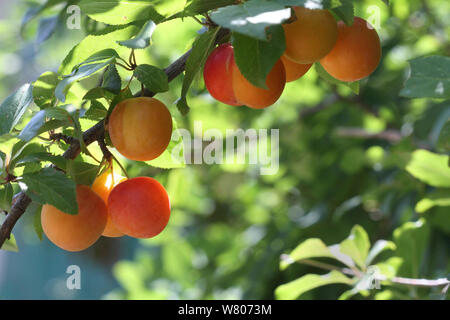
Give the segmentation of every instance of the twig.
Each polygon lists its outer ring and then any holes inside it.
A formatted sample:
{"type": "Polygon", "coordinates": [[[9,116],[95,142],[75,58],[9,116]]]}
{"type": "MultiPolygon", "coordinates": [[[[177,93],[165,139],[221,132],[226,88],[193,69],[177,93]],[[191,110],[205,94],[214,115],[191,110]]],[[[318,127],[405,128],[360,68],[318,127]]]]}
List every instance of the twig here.
{"type": "Polygon", "coordinates": [[[432,287],[437,287],[441,286],[448,285],[450,284],[450,280],[446,279],[447,278],[442,278],[434,280],[422,279],[417,279],[398,277],[389,278],[381,277],[377,277],[377,279],[382,281],[384,280],[389,281],[393,283],[411,286],[432,287]]]}
{"type": "MultiPolygon", "coordinates": [[[[383,281],[388,281],[395,284],[411,286],[430,287],[436,287],[445,286],[443,292],[444,294],[450,285],[450,280],[443,278],[430,280],[428,279],[419,279],[399,277],[395,277],[389,278],[383,275],[375,275],[374,280],[383,281]]],[[[300,264],[303,264],[319,268],[320,269],[332,271],[334,270],[339,271],[347,275],[359,278],[365,274],[358,271],[358,273],[351,269],[347,268],[343,268],[326,263],[316,261],[307,259],[294,261],[300,264]]],[[[281,260],[291,263],[293,262],[289,255],[283,254],[280,257],[281,260]]]]}
{"type": "Polygon", "coordinates": [[[10,238],[11,232],[13,228],[31,202],[31,200],[24,192],[20,192],[16,201],[7,215],[5,220],[0,229],[0,248],[6,240],[10,238]]]}
{"type": "MultiPolygon", "coordinates": [[[[0,249],[6,240],[9,239],[11,232],[17,222],[23,214],[28,206],[31,202],[31,199],[22,191],[15,196],[16,201],[13,203],[12,207],[0,229],[0,249]]],[[[164,70],[168,77],[169,82],[171,81],[184,71],[186,61],[190,53],[190,50],[182,56],[164,70]]],[[[102,133],[103,135],[105,130],[104,119],[83,133],[83,139],[86,146],[98,140],[102,133]]],[[[78,140],[74,139],[67,150],[64,152],[63,157],[70,159],[75,159],[80,153],[80,144],[78,140]]],[[[220,40],[229,34],[229,30],[221,29],[218,33],[215,40],[216,45],[220,40]]],[[[151,97],[155,94],[145,90],[144,95],[151,97]]],[[[136,95],[141,97],[141,91],[136,95]]]]}
{"type": "MultiPolygon", "coordinates": [[[[384,140],[394,144],[399,142],[403,139],[407,137],[398,130],[390,129],[375,133],[374,132],[370,132],[362,128],[348,127],[339,127],[335,130],[337,135],[343,137],[355,138],[364,139],[375,139],[384,140]]],[[[433,148],[428,144],[422,141],[410,137],[417,148],[429,150],[433,148]]]]}
{"type": "Polygon", "coordinates": [[[98,138],[97,141],[100,148],[103,154],[103,158],[108,162],[110,162],[113,156],[112,154],[107,147],[105,141],[105,134],[103,130],[102,132],[98,138]]]}
{"type": "Polygon", "coordinates": [[[59,133],[50,133],[49,137],[51,140],[58,141],[58,142],[62,140],[63,141],[67,144],[73,144],[76,139],[74,137],[66,135],[59,133]]]}

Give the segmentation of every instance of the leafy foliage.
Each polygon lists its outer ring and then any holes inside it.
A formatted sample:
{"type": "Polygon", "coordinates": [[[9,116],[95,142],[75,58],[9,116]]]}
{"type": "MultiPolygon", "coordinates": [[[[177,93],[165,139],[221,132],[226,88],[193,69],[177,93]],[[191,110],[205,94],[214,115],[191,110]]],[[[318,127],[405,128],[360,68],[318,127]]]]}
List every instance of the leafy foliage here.
{"type": "MultiPolygon", "coordinates": [[[[121,287],[110,294],[114,298],[147,299],[189,298],[368,299],[445,298],[439,285],[416,289],[414,285],[405,286],[402,279],[445,278],[449,273],[448,239],[450,228],[450,142],[449,75],[448,20],[442,14],[447,3],[442,0],[412,1],[290,0],[134,1],[112,0],[90,1],[47,0],[25,12],[20,28],[25,39],[36,31],[33,41],[51,60],[44,73],[33,54],[20,57],[26,66],[20,73],[0,71],[2,102],[0,106],[0,217],[11,210],[14,195],[22,189],[33,201],[23,216],[33,216],[31,228],[20,229],[3,244],[2,250],[17,251],[24,231],[35,230],[38,240],[43,238],[40,214],[41,206],[48,203],[69,214],[77,214],[75,189],[77,184],[90,185],[106,164],[91,128],[107,127],[109,114],[120,101],[149,92],[166,102],[176,123],[169,147],[159,158],[143,163],[126,161],[114,151],[106,131],[105,141],[116,159],[114,171],[122,167],[129,173],[155,176],[168,188],[172,209],[171,226],[161,237],[131,244],[135,254],[122,255],[112,270],[121,287]],[[349,84],[335,80],[317,63],[305,77],[288,85],[278,106],[259,112],[241,108],[228,108],[212,100],[198,79],[209,53],[220,43],[232,41],[238,68],[251,83],[264,89],[266,76],[285,50],[285,40],[282,24],[291,19],[291,5],[330,10],[337,19],[351,25],[354,15],[369,18],[368,6],[376,6],[380,16],[383,59],[377,71],[369,79],[349,84]],[[185,158],[202,152],[202,144],[185,145],[180,130],[187,129],[197,140],[205,132],[196,130],[196,121],[202,121],[203,130],[213,129],[229,138],[227,128],[280,128],[280,162],[277,174],[262,177],[252,165],[236,163],[186,165],[185,158]],[[66,8],[73,3],[79,5],[87,26],[77,44],[73,43],[72,31],[59,27],[68,14],[66,8]],[[190,54],[177,62],[184,73],[179,79],[169,64],[190,48],[190,54]],[[34,68],[39,70],[34,82],[20,86],[34,68]],[[53,50],[65,57],[59,65],[53,65],[53,50]]],[[[19,40],[4,31],[6,42],[0,38],[0,57],[13,50],[19,55],[19,40]]],[[[0,22],[1,30],[15,30],[0,22]]]]}

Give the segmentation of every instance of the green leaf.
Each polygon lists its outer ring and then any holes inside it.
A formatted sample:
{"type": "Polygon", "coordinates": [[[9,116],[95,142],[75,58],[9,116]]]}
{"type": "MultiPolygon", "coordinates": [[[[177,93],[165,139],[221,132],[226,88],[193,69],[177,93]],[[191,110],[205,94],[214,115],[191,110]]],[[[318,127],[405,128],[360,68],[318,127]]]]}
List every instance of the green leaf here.
{"type": "Polygon", "coordinates": [[[207,58],[214,48],[214,44],[219,28],[214,28],[198,36],[194,42],[192,46],[192,50],[186,62],[185,71],[185,76],[184,76],[181,94],[181,97],[177,104],[178,109],[182,115],[186,115],[189,111],[189,108],[186,97],[189,89],[196,75],[202,70],[207,58]]]}
{"type": "Polygon", "coordinates": [[[34,173],[40,171],[42,168],[41,164],[38,162],[27,162],[29,163],[25,163],[23,167],[23,174],[34,173]]]}
{"type": "Polygon", "coordinates": [[[423,213],[428,210],[436,206],[450,206],[450,189],[438,189],[433,191],[424,198],[422,199],[416,204],[415,209],[418,213],[423,213]]]}
{"type": "Polygon", "coordinates": [[[88,163],[72,160],[67,161],[67,174],[74,180],[77,185],[81,184],[89,186],[93,183],[96,177],[99,170],[99,166],[88,163]]]}
{"type": "Polygon", "coordinates": [[[38,153],[46,153],[46,148],[42,145],[37,143],[33,143],[29,144],[28,143],[23,141],[20,141],[14,145],[12,149],[11,155],[11,159],[9,163],[9,166],[10,170],[13,170],[19,161],[25,157],[31,154],[38,153]]]}
{"type": "Polygon", "coordinates": [[[396,248],[395,244],[393,242],[384,240],[379,240],[375,242],[367,256],[365,263],[366,266],[369,266],[377,256],[381,253],[386,250],[395,250],[396,248]]]}
{"type": "Polygon", "coordinates": [[[64,102],[66,98],[65,93],[68,86],[74,82],[89,76],[93,74],[107,66],[113,61],[110,59],[105,62],[101,63],[90,64],[84,65],[75,70],[72,74],[64,78],[57,86],[55,90],[55,95],[60,101],[64,102]]]}
{"type": "Polygon", "coordinates": [[[25,211],[24,215],[30,216],[34,216],[33,221],[33,226],[36,233],[41,242],[43,239],[43,231],[41,223],[41,215],[42,205],[35,202],[31,202],[25,211]]]}
{"type": "Polygon", "coordinates": [[[22,130],[19,135],[18,138],[26,142],[30,141],[39,134],[40,134],[51,129],[54,129],[63,125],[73,124],[73,119],[71,115],[61,106],[56,108],[51,107],[41,110],[35,114],[32,118],[22,130]],[[47,126],[43,128],[47,117],[54,118],[63,122],[53,123],[56,125],[47,126]]]}
{"type": "Polygon", "coordinates": [[[446,234],[446,236],[450,235],[450,216],[448,207],[436,207],[427,217],[428,220],[433,227],[442,231],[446,234]]]}
{"type": "Polygon", "coordinates": [[[62,156],[57,155],[53,155],[49,153],[43,152],[38,152],[36,153],[31,153],[24,156],[17,161],[16,166],[20,166],[29,163],[49,162],[53,164],[60,169],[65,170],[66,170],[67,164],[67,159],[62,156]]]}
{"type": "Polygon", "coordinates": [[[444,126],[441,131],[437,144],[437,148],[446,152],[450,151],[450,121],[448,121],[444,126]]]}
{"type": "Polygon", "coordinates": [[[91,100],[91,104],[89,108],[85,114],[84,113],[84,118],[96,121],[104,120],[107,115],[107,110],[104,105],[100,102],[96,100],[91,100]]]}
{"type": "Polygon", "coordinates": [[[39,130],[43,125],[45,123],[46,115],[46,111],[44,110],[40,110],[42,111],[37,112],[33,117],[22,130],[19,135],[18,138],[24,141],[29,141],[34,138],[37,134],[39,130]]]}
{"type": "Polygon", "coordinates": [[[345,254],[351,257],[355,263],[359,266],[364,269],[366,266],[366,258],[367,258],[370,246],[370,241],[368,236],[365,230],[361,226],[357,225],[353,227],[349,237],[340,243],[340,251],[345,254]]]}
{"type": "Polygon", "coordinates": [[[133,49],[143,49],[147,47],[151,44],[151,39],[152,35],[156,28],[156,24],[152,21],[150,20],[143,26],[141,30],[134,38],[129,40],[117,41],[121,46],[124,46],[133,49]]]}
{"type": "Polygon", "coordinates": [[[234,33],[232,41],[234,49],[234,57],[237,65],[244,77],[256,86],[267,89],[266,80],[268,75],[285,50],[285,42],[284,31],[281,26],[274,26],[267,29],[270,40],[268,41],[263,41],[246,36],[238,33],[234,33]]]}
{"type": "Polygon", "coordinates": [[[289,255],[289,260],[285,260],[281,261],[280,265],[280,269],[282,270],[286,269],[289,265],[293,263],[304,259],[317,258],[322,257],[335,258],[333,254],[329,250],[327,246],[319,239],[315,238],[311,238],[306,240],[297,246],[289,255]]]}
{"type": "Polygon", "coordinates": [[[411,73],[403,88],[400,93],[401,96],[411,98],[450,98],[450,57],[440,56],[431,56],[414,59],[410,61],[411,73]]]}
{"type": "Polygon", "coordinates": [[[44,11],[56,5],[68,1],[66,0],[48,0],[42,5],[38,6],[34,6],[28,9],[23,18],[21,23],[20,30],[21,35],[23,35],[26,27],[29,22],[44,11]]]}
{"type": "Polygon", "coordinates": [[[351,89],[353,93],[358,94],[359,94],[360,87],[360,83],[359,81],[351,82],[344,82],[337,79],[328,74],[326,70],[322,67],[320,63],[314,63],[315,69],[319,76],[329,83],[331,84],[340,85],[344,85],[351,89]]]}
{"type": "Polygon", "coordinates": [[[383,275],[388,279],[389,279],[397,275],[398,271],[403,263],[403,259],[399,257],[392,257],[382,262],[380,262],[374,265],[377,270],[383,275]]]}
{"type": "Polygon", "coordinates": [[[71,117],[73,125],[74,130],[73,135],[79,142],[80,144],[80,148],[83,153],[90,154],[89,150],[88,150],[84,141],[83,134],[83,132],[80,121],[80,110],[77,110],[75,113],[71,114],[71,117]]]}
{"type": "Polygon", "coordinates": [[[329,273],[324,275],[308,274],[301,277],[291,282],[281,285],[276,288],[275,293],[276,299],[281,300],[291,300],[296,299],[304,293],[313,289],[323,286],[333,284],[344,284],[351,285],[353,281],[340,272],[336,271],[332,271],[329,273]]]}
{"type": "Polygon", "coordinates": [[[37,134],[39,135],[45,132],[49,132],[48,131],[57,129],[62,127],[67,126],[71,124],[71,121],[69,120],[59,120],[53,119],[44,123],[44,124],[40,129],[37,134]]]}
{"type": "Polygon", "coordinates": [[[399,275],[406,277],[412,277],[416,278],[420,276],[419,270],[425,251],[428,241],[430,230],[429,226],[424,219],[420,219],[415,222],[408,222],[393,231],[394,241],[397,247],[396,256],[402,258],[403,263],[402,264],[399,271],[399,275]]]}
{"type": "Polygon", "coordinates": [[[96,100],[104,98],[105,99],[108,101],[112,101],[113,97],[114,99],[114,94],[100,87],[90,89],[83,97],[83,100],[96,100]]]}
{"type": "MultiPolygon", "coordinates": [[[[18,247],[15,238],[15,237],[11,232],[9,240],[8,238],[3,244],[0,249],[3,250],[15,252],[19,252],[18,247]]],[[[5,215],[0,213],[0,226],[2,225],[5,219],[5,215]]]]}
{"type": "Polygon", "coordinates": [[[342,263],[350,268],[355,268],[355,261],[350,256],[346,254],[341,251],[341,246],[340,244],[337,244],[329,246],[328,247],[330,251],[333,255],[335,259],[336,259],[342,263]]]}
{"type": "Polygon", "coordinates": [[[448,156],[443,155],[439,155],[426,150],[417,150],[412,153],[412,157],[406,167],[406,170],[412,175],[418,179],[432,186],[437,187],[450,187],[450,169],[448,165],[448,156]]]}
{"type": "Polygon", "coordinates": [[[154,93],[165,92],[169,90],[169,84],[167,75],[162,69],[146,64],[141,64],[134,70],[134,74],[137,79],[149,90],[154,93]]]}
{"type": "Polygon", "coordinates": [[[33,84],[33,89],[32,91],[35,104],[41,108],[45,108],[52,107],[56,100],[54,93],[54,91],[59,81],[56,73],[52,72],[44,72],[33,84]]]}
{"type": "Polygon", "coordinates": [[[188,114],[190,110],[190,107],[188,106],[186,97],[181,97],[176,103],[177,109],[179,110],[180,114],[184,116],[188,114]]]}
{"type": "Polygon", "coordinates": [[[108,48],[109,49],[104,49],[94,53],[94,54],[90,55],[87,59],[74,66],[73,69],[74,70],[78,68],[82,65],[107,60],[111,60],[115,58],[119,58],[119,56],[116,50],[108,48]]]}
{"type": "Polygon", "coordinates": [[[264,41],[268,41],[268,35],[266,31],[270,26],[279,25],[283,22],[291,17],[291,10],[279,4],[272,1],[262,0],[251,0],[241,4],[220,8],[210,14],[211,19],[217,24],[223,27],[252,38],[264,41]]]}
{"type": "Polygon", "coordinates": [[[183,18],[182,17],[198,15],[203,14],[211,10],[230,5],[235,4],[237,0],[207,0],[209,1],[201,0],[193,0],[181,11],[167,19],[183,18]]]}
{"type": "Polygon", "coordinates": [[[102,88],[115,94],[119,93],[121,89],[121,78],[119,74],[115,65],[114,64],[110,64],[103,75],[102,88]]]}
{"type": "Polygon", "coordinates": [[[63,212],[69,214],[78,214],[78,206],[76,198],[76,184],[62,172],[52,168],[43,168],[40,172],[27,174],[23,174],[22,181],[28,187],[27,194],[32,200],[40,204],[50,204],[63,212]]]}
{"type": "Polygon", "coordinates": [[[1,151],[0,152],[0,177],[3,177],[5,173],[4,171],[6,166],[6,156],[7,158],[6,154],[1,151]]]}
{"type": "Polygon", "coordinates": [[[1,250],[4,250],[14,252],[19,252],[19,250],[16,242],[15,237],[12,233],[10,236],[10,239],[8,239],[4,242],[2,248],[1,246],[1,250]]]}
{"type": "Polygon", "coordinates": [[[0,210],[6,211],[9,212],[11,208],[12,201],[14,193],[11,183],[7,183],[7,184],[0,186],[0,210]]]}
{"type": "Polygon", "coordinates": [[[331,9],[331,10],[337,17],[345,22],[345,24],[349,25],[349,26],[353,24],[354,18],[354,8],[352,0],[341,0],[339,1],[343,4],[331,9]]]}
{"type": "Polygon", "coordinates": [[[139,27],[134,25],[128,25],[130,26],[111,27],[107,27],[106,30],[100,33],[87,36],[68,53],[61,65],[58,72],[60,74],[69,74],[79,65],[90,59],[96,59],[93,62],[104,60],[109,60],[115,51],[120,56],[124,56],[129,55],[129,49],[121,46],[116,42],[119,39],[129,39],[139,31],[139,27]]]}
{"type": "Polygon", "coordinates": [[[338,300],[348,300],[355,295],[359,293],[359,290],[355,287],[353,288],[348,290],[342,293],[338,298],[338,300]]]}
{"type": "Polygon", "coordinates": [[[14,127],[18,124],[28,107],[33,100],[32,91],[32,86],[29,84],[25,84],[7,98],[0,106],[0,136],[11,132],[14,127]]]}
{"type": "Polygon", "coordinates": [[[95,1],[89,0],[82,0],[79,4],[81,11],[93,19],[100,22],[111,25],[117,25],[126,24],[138,20],[152,20],[157,23],[163,20],[164,16],[158,13],[155,9],[155,1],[146,1],[142,0],[138,1],[108,0],[99,0],[95,1]]]}
{"type": "Polygon", "coordinates": [[[53,15],[55,16],[46,17],[42,18],[39,22],[39,24],[36,36],[36,41],[35,39],[36,45],[42,44],[41,43],[50,38],[55,31],[58,25],[59,19],[59,15],[53,15]]]}
{"type": "Polygon", "coordinates": [[[43,6],[33,6],[29,8],[28,8],[23,17],[21,23],[20,33],[22,36],[23,37],[24,36],[24,32],[27,25],[30,21],[34,19],[37,15],[43,11],[43,6]]]}

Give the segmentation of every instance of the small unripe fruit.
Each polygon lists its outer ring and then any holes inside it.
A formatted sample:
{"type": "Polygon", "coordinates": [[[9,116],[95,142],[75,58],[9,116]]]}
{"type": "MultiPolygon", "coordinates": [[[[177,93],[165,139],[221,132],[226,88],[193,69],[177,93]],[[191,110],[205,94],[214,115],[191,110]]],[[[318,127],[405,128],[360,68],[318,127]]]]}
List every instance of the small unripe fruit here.
{"type": "Polygon", "coordinates": [[[337,40],[337,22],[328,10],[309,9],[299,6],[293,8],[297,19],[294,22],[283,25],[285,31],[286,45],[286,49],[285,53],[287,57],[295,62],[302,64],[310,64],[319,60],[331,51],[337,40]]]}
{"type": "Polygon", "coordinates": [[[125,157],[132,160],[143,161],[148,161],[156,158],[164,152],[168,145],[171,139],[172,129],[172,120],[170,112],[162,102],[154,98],[144,97],[125,99],[117,104],[111,114],[108,121],[108,129],[111,140],[115,148],[125,157]]]}
{"type": "Polygon", "coordinates": [[[63,249],[69,251],[80,251],[89,247],[98,240],[104,230],[107,220],[107,209],[103,200],[92,190],[88,187],[83,185],[76,186],[76,195],[79,211],[77,215],[72,215],[61,211],[51,205],[46,204],[42,207],[41,216],[41,223],[44,232],[51,242],[63,249]]]}
{"type": "Polygon", "coordinates": [[[166,226],[169,220],[170,214],[170,204],[168,194],[162,185],[155,179],[148,177],[137,177],[122,182],[113,189],[110,194],[108,200],[108,210],[114,224],[120,231],[132,237],[139,238],[150,238],[159,234],[166,226]]]}
{"type": "Polygon", "coordinates": [[[368,24],[364,19],[355,16],[353,25],[348,26],[342,21],[338,23],[339,36],[335,46],[331,52],[319,62],[330,75],[339,80],[349,82],[360,80],[370,75],[377,67],[381,59],[381,46],[379,37],[375,29],[368,24]]]}
{"type": "Polygon", "coordinates": [[[299,64],[291,60],[284,55],[280,58],[283,63],[285,69],[286,75],[286,82],[291,82],[296,80],[300,78],[308,72],[312,65],[313,64],[299,64]]]}
{"type": "MultiPolygon", "coordinates": [[[[109,171],[106,171],[96,178],[92,186],[92,190],[98,194],[107,205],[109,195],[113,188],[123,181],[125,181],[127,178],[115,173],[113,174],[110,169],[109,171]]],[[[112,221],[109,212],[108,215],[107,222],[102,235],[108,237],[119,237],[125,235],[118,230],[112,221]]]]}

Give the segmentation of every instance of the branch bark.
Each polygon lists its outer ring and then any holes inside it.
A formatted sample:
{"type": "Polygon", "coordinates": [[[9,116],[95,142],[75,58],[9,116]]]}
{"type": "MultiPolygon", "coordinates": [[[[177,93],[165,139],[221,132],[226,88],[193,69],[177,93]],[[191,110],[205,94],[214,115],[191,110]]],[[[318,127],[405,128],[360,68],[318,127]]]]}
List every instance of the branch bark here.
{"type": "Polygon", "coordinates": [[[336,129],[336,133],[338,136],[345,137],[365,139],[377,139],[384,140],[388,141],[392,143],[397,143],[404,138],[400,131],[396,130],[387,130],[380,132],[374,133],[366,130],[362,128],[344,127],[340,127],[336,129]]]}
{"type": "MultiPolygon", "coordinates": [[[[6,240],[10,238],[11,233],[16,223],[21,217],[32,200],[22,191],[16,195],[12,207],[0,229],[0,249],[6,240]]],[[[189,50],[174,62],[166,68],[164,70],[168,77],[169,83],[184,71],[186,62],[191,51],[189,50]]],[[[98,139],[105,132],[104,119],[87,130],[83,134],[83,139],[86,146],[98,140],[98,139]]],[[[78,140],[74,139],[69,148],[64,152],[63,156],[68,159],[75,159],[80,153],[80,144],[78,140]]],[[[229,30],[220,29],[216,37],[215,44],[218,44],[223,38],[229,34],[229,30]]],[[[145,89],[144,92],[139,92],[136,96],[146,96],[153,97],[155,94],[145,89]]]]}

